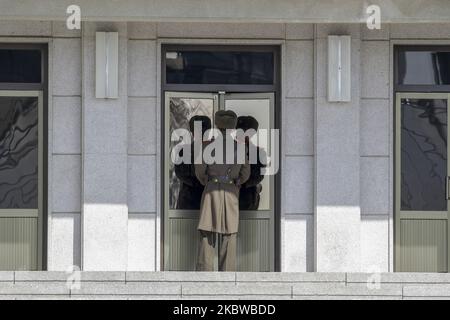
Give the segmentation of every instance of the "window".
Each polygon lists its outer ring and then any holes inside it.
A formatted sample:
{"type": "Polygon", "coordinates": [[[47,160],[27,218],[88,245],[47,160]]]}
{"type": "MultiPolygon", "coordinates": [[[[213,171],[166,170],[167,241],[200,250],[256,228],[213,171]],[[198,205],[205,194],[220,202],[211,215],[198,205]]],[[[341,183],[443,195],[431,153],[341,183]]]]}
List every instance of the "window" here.
{"type": "Polygon", "coordinates": [[[41,50],[23,49],[16,49],[2,48],[0,51],[0,82],[7,83],[42,83],[42,61],[41,50]]]}
{"type": "Polygon", "coordinates": [[[23,209],[38,209],[38,97],[18,97],[0,96],[0,205],[0,209],[22,208],[23,209]]]}
{"type": "Polygon", "coordinates": [[[450,48],[445,46],[401,46],[396,48],[396,73],[395,82],[396,86],[402,90],[408,90],[407,85],[411,90],[418,91],[418,89],[422,89],[426,91],[439,91],[450,85],[450,48]]]}
{"type": "Polygon", "coordinates": [[[273,51],[247,51],[201,50],[197,49],[191,50],[172,50],[168,49],[165,54],[166,78],[166,84],[208,84],[269,85],[274,84],[274,55],[273,51]]]}
{"type": "Polygon", "coordinates": [[[446,188],[447,164],[447,99],[418,98],[403,98],[400,100],[401,106],[401,140],[401,207],[401,211],[443,211],[447,210],[446,188]]]}

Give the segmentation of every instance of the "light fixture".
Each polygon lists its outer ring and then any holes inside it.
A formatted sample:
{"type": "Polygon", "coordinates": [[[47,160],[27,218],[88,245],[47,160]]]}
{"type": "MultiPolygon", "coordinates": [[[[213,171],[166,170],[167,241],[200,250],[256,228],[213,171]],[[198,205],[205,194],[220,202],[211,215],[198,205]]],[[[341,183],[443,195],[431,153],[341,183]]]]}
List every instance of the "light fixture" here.
{"type": "Polygon", "coordinates": [[[109,98],[113,99],[118,98],[118,32],[96,32],[96,86],[95,88],[96,98],[109,98]]]}
{"type": "Polygon", "coordinates": [[[351,99],[351,37],[347,35],[339,36],[331,35],[333,36],[328,36],[328,102],[349,102],[351,99]]]}

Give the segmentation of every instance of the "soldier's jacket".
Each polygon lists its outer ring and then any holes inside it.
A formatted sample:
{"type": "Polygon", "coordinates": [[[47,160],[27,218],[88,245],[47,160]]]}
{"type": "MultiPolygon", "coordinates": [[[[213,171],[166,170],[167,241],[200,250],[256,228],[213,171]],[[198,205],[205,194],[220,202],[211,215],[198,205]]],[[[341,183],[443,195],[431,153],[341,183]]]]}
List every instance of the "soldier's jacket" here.
{"type": "MultiPolygon", "coordinates": [[[[205,187],[201,201],[198,229],[220,233],[236,233],[238,230],[239,216],[239,197],[240,185],[246,182],[250,175],[250,168],[249,164],[235,164],[199,164],[195,165],[195,172],[198,179],[205,187]],[[215,182],[213,177],[222,177],[227,176],[231,180],[235,183],[215,182]]],[[[236,154],[236,143],[235,145],[235,156],[236,154]]]]}
{"type": "MultiPolygon", "coordinates": [[[[197,210],[200,208],[200,204],[204,186],[200,183],[195,174],[194,161],[194,148],[193,142],[190,146],[191,150],[191,164],[183,163],[175,165],[175,173],[181,184],[179,194],[178,193],[177,209],[193,210],[197,210]]],[[[181,149],[180,154],[181,158],[183,155],[183,149],[181,149]]]]}
{"type": "MultiPolygon", "coordinates": [[[[261,168],[265,167],[266,159],[266,153],[259,147],[252,145],[256,149],[257,161],[256,163],[250,163],[251,172],[249,178],[242,186],[240,191],[239,202],[239,206],[240,210],[257,210],[259,206],[261,189],[262,188],[261,183],[265,176],[261,174],[261,168]]],[[[246,143],[247,156],[248,158],[249,147],[249,143],[246,143]]]]}

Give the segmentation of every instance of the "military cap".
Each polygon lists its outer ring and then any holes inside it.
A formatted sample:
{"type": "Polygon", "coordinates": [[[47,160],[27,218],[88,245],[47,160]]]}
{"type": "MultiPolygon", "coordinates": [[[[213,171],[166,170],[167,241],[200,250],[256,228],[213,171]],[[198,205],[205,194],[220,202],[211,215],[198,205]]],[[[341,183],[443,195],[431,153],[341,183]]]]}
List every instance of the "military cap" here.
{"type": "Polygon", "coordinates": [[[215,113],[215,124],[218,129],[234,129],[236,128],[237,120],[237,116],[233,111],[229,110],[220,110],[215,113]]]}
{"type": "Polygon", "coordinates": [[[201,115],[195,115],[191,117],[189,121],[189,127],[191,132],[194,132],[194,122],[199,121],[201,122],[202,128],[202,133],[204,134],[207,130],[211,129],[211,120],[209,117],[201,115]]]}
{"type": "Polygon", "coordinates": [[[241,116],[237,118],[237,124],[236,128],[239,129],[243,129],[241,130],[246,131],[250,129],[254,129],[256,131],[258,130],[259,124],[257,120],[254,117],[250,116],[241,116]]]}

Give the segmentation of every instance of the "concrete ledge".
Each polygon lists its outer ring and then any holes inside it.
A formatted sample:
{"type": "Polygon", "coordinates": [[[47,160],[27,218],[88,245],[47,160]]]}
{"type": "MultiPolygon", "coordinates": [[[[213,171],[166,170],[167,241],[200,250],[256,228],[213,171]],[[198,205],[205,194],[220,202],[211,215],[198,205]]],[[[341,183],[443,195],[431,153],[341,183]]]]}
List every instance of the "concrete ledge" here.
{"type": "MultiPolygon", "coordinates": [[[[380,273],[379,278],[381,283],[450,283],[450,273],[380,273]]],[[[372,280],[374,279],[373,274],[367,273],[347,273],[347,283],[365,283],[371,279],[372,280]]]]}
{"type": "Polygon", "coordinates": [[[179,300],[183,298],[179,295],[148,295],[150,294],[142,295],[128,295],[121,294],[117,295],[72,295],[69,300],[179,300]]]}
{"type": "MultiPolygon", "coordinates": [[[[17,271],[13,273],[15,274],[15,282],[38,281],[61,282],[66,282],[70,274],[62,271],[17,271]]],[[[94,272],[86,271],[80,273],[81,277],[80,279],[82,282],[87,281],[112,282],[121,282],[125,283],[125,272],[94,272]]]]}
{"type": "Polygon", "coordinates": [[[0,295],[69,295],[69,290],[64,283],[57,283],[35,282],[30,283],[0,283],[0,295]]]}
{"type": "Polygon", "coordinates": [[[0,282],[10,282],[14,281],[14,272],[12,271],[0,271],[0,282]]]}
{"type": "Polygon", "coordinates": [[[264,273],[240,272],[80,272],[80,278],[76,275],[69,278],[69,274],[65,272],[56,272],[2,271],[0,275],[0,300],[9,299],[164,299],[217,299],[257,299],[261,300],[282,299],[424,299],[450,299],[450,274],[414,273],[383,273],[379,274],[349,273],[298,273],[290,272],[284,273],[270,272],[264,273]],[[76,282],[78,277],[81,282],[76,282]]]}
{"type": "Polygon", "coordinates": [[[415,297],[419,298],[426,297],[431,297],[446,298],[450,299],[450,284],[436,284],[434,285],[408,285],[404,287],[403,292],[403,296],[412,298],[415,297]]]}
{"type": "Polygon", "coordinates": [[[126,282],[141,281],[158,281],[173,282],[171,281],[180,282],[196,282],[200,281],[211,282],[236,282],[236,273],[232,272],[220,272],[222,273],[214,272],[126,272],[126,282]]]}
{"type": "Polygon", "coordinates": [[[346,278],[345,273],[307,273],[285,272],[269,272],[265,273],[245,272],[236,272],[236,281],[245,282],[340,282],[344,283],[346,278]]]}
{"type": "Polygon", "coordinates": [[[27,295],[25,294],[21,295],[8,294],[4,295],[0,295],[0,300],[67,300],[71,299],[69,295],[38,295],[32,294],[34,295],[27,295]]]}
{"type": "Polygon", "coordinates": [[[81,275],[81,281],[93,281],[112,282],[125,282],[126,280],[126,273],[124,272],[82,272],[81,275]]]}
{"type": "Polygon", "coordinates": [[[268,295],[270,294],[262,295],[256,295],[258,296],[247,294],[241,294],[237,295],[183,295],[181,299],[186,300],[256,300],[286,300],[291,299],[291,294],[283,295],[268,295]]]}
{"type": "Polygon", "coordinates": [[[30,281],[35,282],[47,281],[58,282],[63,282],[67,281],[68,274],[62,271],[14,271],[14,281],[17,282],[26,281],[26,282],[30,281]]]}
{"type": "Polygon", "coordinates": [[[216,295],[224,296],[247,295],[257,296],[260,295],[279,295],[290,296],[292,291],[291,285],[287,284],[270,284],[256,283],[252,284],[244,283],[231,284],[225,283],[203,283],[199,284],[187,284],[182,286],[182,296],[197,295],[215,296],[216,295]]]}
{"type": "Polygon", "coordinates": [[[293,296],[292,300],[402,300],[402,297],[382,296],[359,296],[351,295],[353,296],[340,295],[336,296],[332,295],[322,296],[324,295],[320,296],[293,296]]]}
{"type": "Polygon", "coordinates": [[[126,295],[181,295],[181,284],[167,283],[126,283],[114,283],[100,282],[102,283],[94,282],[95,283],[87,282],[81,284],[79,289],[74,289],[70,291],[70,295],[113,295],[117,294],[126,295]]]}
{"type": "Polygon", "coordinates": [[[395,297],[402,298],[402,288],[397,286],[393,287],[386,286],[382,286],[379,288],[370,288],[367,286],[357,286],[343,285],[331,283],[327,283],[321,284],[313,283],[315,284],[306,284],[302,285],[296,284],[293,285],[293,296],[321,296],[328,297],[326,296],[337,297],[343,296],[366,297],[375,297],[379,296],[390,297],[395,297]]]}

